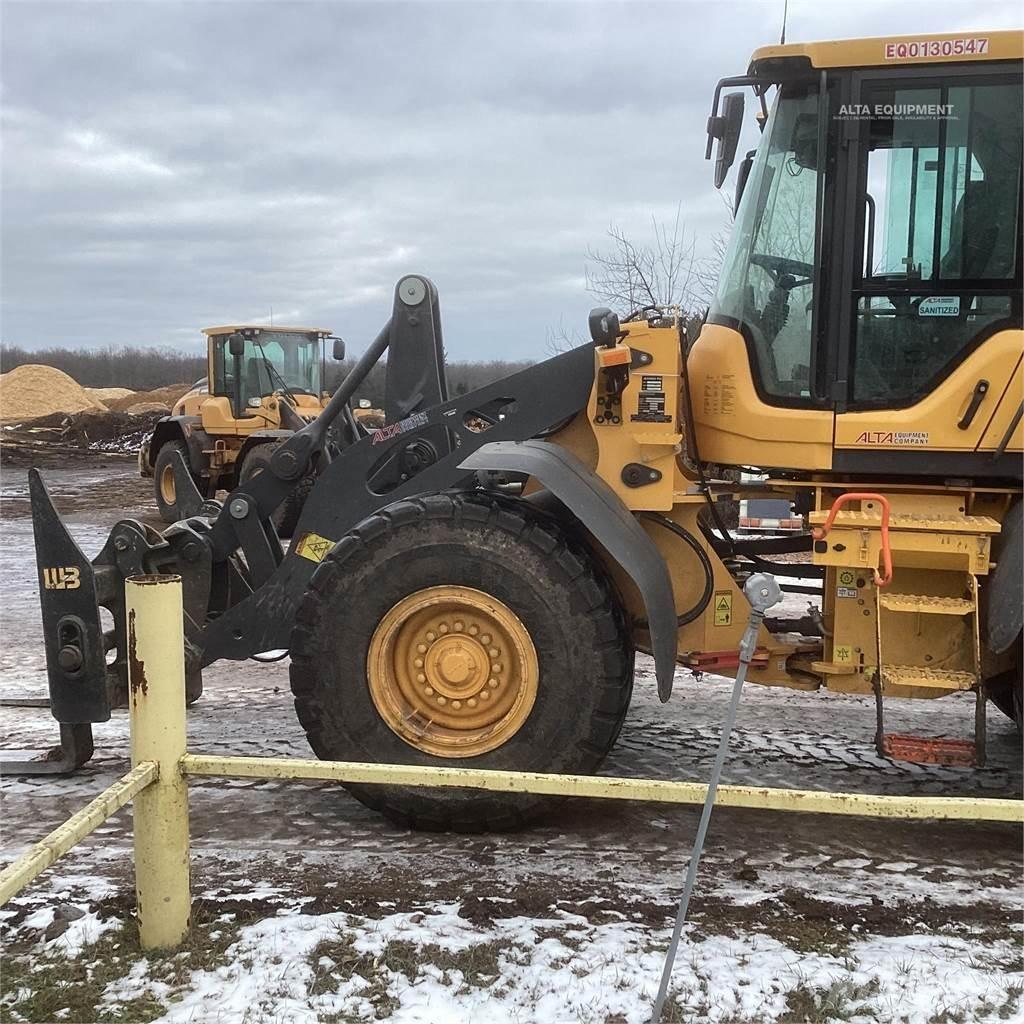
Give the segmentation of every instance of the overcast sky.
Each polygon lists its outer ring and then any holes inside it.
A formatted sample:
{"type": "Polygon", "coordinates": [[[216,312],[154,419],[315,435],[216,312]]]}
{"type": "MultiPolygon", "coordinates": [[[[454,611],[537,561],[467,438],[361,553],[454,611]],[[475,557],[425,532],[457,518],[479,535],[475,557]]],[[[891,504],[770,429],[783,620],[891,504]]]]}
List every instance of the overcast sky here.
{"type": "MultiPolygon", "coordinates": [[[[753,48],[778,41],[783,0],[703,3],[312,3],[158,2],[58,4],[35,1],[2,6],[2,339],[29,346],[126,344],[194,346],[206,324],[268,318],[333,328],[358,353],[390,314],[394,283],[406,271],[424,272],[439,286],[447,349],[453,358],[542,357],[551,328],[583,326],[593,300],[584,289],[585,256],[613,223],[643,241],[654,217],[672,219],[679,207],[702,252],[726,219],[703,156],[705,120],[716,79],[744,71],[753,48]]],[[[1006,0],[930,0],[926,2],[790,0],[788,40],[1018,27],[1022,19],[1006,0]]]]}

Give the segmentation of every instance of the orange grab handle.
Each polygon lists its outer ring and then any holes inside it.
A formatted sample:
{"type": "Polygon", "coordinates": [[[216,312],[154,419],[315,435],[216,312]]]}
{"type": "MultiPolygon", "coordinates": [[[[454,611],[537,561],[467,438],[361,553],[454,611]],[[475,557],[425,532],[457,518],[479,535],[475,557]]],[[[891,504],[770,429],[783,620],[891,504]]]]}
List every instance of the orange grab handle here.
{"type": "Polygon", "coordinates": [[[878,569],[874,568],[874,580],[877,587],[884,587],[890,584],[893,574],[892,559],[889,538],[890,505],[888,499],[880,494],[872,492],[849,492],[842,495],[834,501],[823,526],[814,528],[811,536],[816,540],[824,540],[831,528],[839,509],[846,503],[856,500],[869,500],[879,503],[882,510],[880,530],[882,545],[882,557],[885,575],[879,573],[878,569]]]}

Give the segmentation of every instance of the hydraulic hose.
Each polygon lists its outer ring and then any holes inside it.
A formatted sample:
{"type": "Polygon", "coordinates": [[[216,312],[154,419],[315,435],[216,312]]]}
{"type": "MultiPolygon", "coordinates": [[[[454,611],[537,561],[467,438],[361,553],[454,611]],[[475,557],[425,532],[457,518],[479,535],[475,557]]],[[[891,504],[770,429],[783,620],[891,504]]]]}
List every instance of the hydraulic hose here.
{"type": "MultiPolygon", "coordinates": [[[[693,535],[678,524],[664,516],[651,513],[642,513],[642,518],[671,531],[680,538],[693,550],[701,564],[705,578],[704,590],[695,604],[687,611],[677,616],[677,626],[681,627],[693,621],[702,614],[710,602],[714,592],[714,570],[705,550],[693,535]]],[[[635,624],[644,628],[649,625],[648,620],[639,618],[635,624]]]]}

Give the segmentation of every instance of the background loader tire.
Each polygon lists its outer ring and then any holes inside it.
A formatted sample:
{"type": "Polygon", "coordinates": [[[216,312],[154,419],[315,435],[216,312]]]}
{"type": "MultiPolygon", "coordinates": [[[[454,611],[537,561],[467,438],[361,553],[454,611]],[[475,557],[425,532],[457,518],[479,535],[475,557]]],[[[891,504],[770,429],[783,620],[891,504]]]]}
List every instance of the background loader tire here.
{"type": "MultiPolygon", "coordinates": [[[[301,479],[286,499],[275,511],[271,517],[280,537],[291,537],[301,514],[302,509],[315,481],[313,476],[306,476],[301,479]]],[[[280,446],[281,442],[269,442],[256,445],[244,457],[238,482],[242,484],[267,468],[274,453],[280,446]]]]}
{"type": "MultiPolygon", "coordinates": [[[[444,493],[398,502],[365,520],[340,541],[316,571],[298,612],[291,642],[291,684],[300,721],[317,756],[328,759],[567,773],[593,773],[614,743],[627,710],[632,688],[633,648],[620,603],[608,579],[585,550],[570,539],[558,523],[521,502],[491,496],[444,493]],[[393,731],[377,708],[368,676],[368,655],[383,618],[427,589],[440,587],[487,595],[503,604],[527,632],[537,655],[536,696],[526,719],[496,747],[472,756],[440,756],[417,748],[393,731]]],[[[481,791],[350,784],[349,790],[362,802],[406,826],[434,830],[480,831],[516,828],[551,806],[553,800],[528,794],[498,794],[481,791]]],[[[453,630],[472,628],[457,622],[453,630]]]]}
{"type": "MultiPolygon", "coordinates": [[[[189,462],[187,446],[183,441],[168,441],[159,449],[154,466],[154,489],[157,506],[162,519],[168,523],[176,523],[179,518],[171,459],[174,453],[181,452],[187,467],[189,462]]],[[[197,485],[202,493],[203,487],[198,480],[197,485]]]]}

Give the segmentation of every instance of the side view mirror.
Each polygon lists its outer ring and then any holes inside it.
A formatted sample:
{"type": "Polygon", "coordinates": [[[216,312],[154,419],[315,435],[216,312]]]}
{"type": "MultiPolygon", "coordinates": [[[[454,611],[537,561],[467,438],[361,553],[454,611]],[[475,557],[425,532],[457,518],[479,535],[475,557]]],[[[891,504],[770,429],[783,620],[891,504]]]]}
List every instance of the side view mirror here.
{"type": "Polygon", "coordinates": [[[617,343],[620,332],[620,324],[618,316],[608,308],[594,308],[590,313],[588,323],[591,336],[595,344],[613,347],[617,343]]]}
{"type": "Polygon", "coordinates": [[[244,352],[244,339],[242,335],[236,333],[229,336],[228,343],[229,353],[234,357],[240,357],[244,352]]]}
{"type": "Polygon", "coordinates": [[[742,125],[745,101],[743,93],[729,93],[724,96],[722,104],[722,114],[709,119],[708,132],[718,142],[715,157],[714,185],[720,189],[734,161],[742,125]]]}
{"type": "Polygon", "coordinates": [[[738,169],[735,195],[734,202],[734,215],[738,212],[740,204],[752,167],[756,150],[751,150],[746,153],[738,169]]]}
{"type": "Polygon", "coordinates": [[[332,339],[333,343],[332,356],[335,361],[344,361],[346,349],[345,343],[342,338],[335,337],[332,339]]]}

